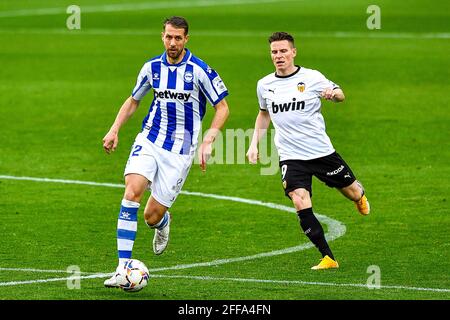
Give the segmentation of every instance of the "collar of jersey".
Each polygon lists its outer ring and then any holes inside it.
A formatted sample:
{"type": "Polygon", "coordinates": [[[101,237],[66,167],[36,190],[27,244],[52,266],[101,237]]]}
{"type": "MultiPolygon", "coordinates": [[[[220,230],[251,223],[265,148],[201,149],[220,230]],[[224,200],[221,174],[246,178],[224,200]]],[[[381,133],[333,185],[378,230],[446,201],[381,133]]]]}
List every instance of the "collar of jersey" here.
{"type": "Polygon", "coordinates": [[[167,60],[167,53],[165,52],[163,53],[162,58],[161,57],[163,63],[167,66],[173,66],[177,67],[187,62],[191,56],[191,52],[186,48],[185,47],[186,52],[184,57],[183,57],[182,61],[177,64],[170,64],[167,60]]]}
{"type": "Polygon", "coordinates": [[[287,78],[292,76],[296,74],[300,71],[301,67],[302,66],[296,65],[295,65],[298,69],[294,72],[288,75],[284,76],[277,75],[275,71],[275,77],[280,78],[287,78]]]}

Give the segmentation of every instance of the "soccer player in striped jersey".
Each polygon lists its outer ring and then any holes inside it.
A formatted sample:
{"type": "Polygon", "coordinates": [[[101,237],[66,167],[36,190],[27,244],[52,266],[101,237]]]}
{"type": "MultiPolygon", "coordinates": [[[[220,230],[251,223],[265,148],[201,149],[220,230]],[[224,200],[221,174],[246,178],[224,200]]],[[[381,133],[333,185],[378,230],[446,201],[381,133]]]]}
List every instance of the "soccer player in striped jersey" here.
{"type": "MultiPolygon", "coordinates": [[[[165,49],[164,53],[151,59],[144,64],[138,76],[136,84],[131,94],[122,105],[113,124],[103,140],[103,147],[108,154],[117,148],[119,130],[137,109],[142,98],[153,89],[153,99],[147,115],[142,123],[142,130],[138,134],[132,147],[124,173],[126,186],[117,223],[117,244],[119,263],[131,257],[137,229],[137,214],[142,197],[146,189],[151,189],[151,195],[144,209],[144,218],[147,225],[155,231],[153,242],[153,252],[159,256],[166,248],[168,243],[171,217],[168,211],[177,197],[185,181],[193,161],[197,147],[198,135],[202,132],[201,125],[208,101],[216,109],[211,125],[198,150],[201,169],[206,171],[206,162],[210,158],[215,137],[226,121],[229,111],[225,98],[228,94],[228,90],[217,72],[204,62],[192,54],[185,46],[189,38],[187,21],[181,17],[174,16],[164,21],[162,39],[165,49]]],[[[114,276],[103,283],[108,287],[117,287],[114,276]]]]}
{"type": "Polygon", "coordinates": [[[272,121],[276,132],[275,143],[280,159],[282,182],[286,196],[292,200],[297,212],[301,227],[305,234],[318,249],[323,257],[318,265],[311,268],[315,270],[321,269],[338,268],[339,266],[325,238],[323,228],[313,212],[312,207],[312,176],[315,176],[330,187],[336,188],[347,198],[354,201],[359,212],[363,215],[369,214],[370,208],[363,187],[356,179],[351,169],[335,150],[325,130],[325,123],[321,111],[321,98],[337,102],[341,102],[345,99],[343,91],[339,86],[327,79],[318,71],[298,66],[293,63],[297,52],[294,43],[294,39],[290,34],[283,32],[275,32],[269,39],[272,60],[275,67],[275,73],[270,74],[258,81],[257,88],[257,94],[260,110],[255,123],[255,129],[251,144],[247,153],[250,163],[256,163],[258,158],[258,143],[272,121]]]}

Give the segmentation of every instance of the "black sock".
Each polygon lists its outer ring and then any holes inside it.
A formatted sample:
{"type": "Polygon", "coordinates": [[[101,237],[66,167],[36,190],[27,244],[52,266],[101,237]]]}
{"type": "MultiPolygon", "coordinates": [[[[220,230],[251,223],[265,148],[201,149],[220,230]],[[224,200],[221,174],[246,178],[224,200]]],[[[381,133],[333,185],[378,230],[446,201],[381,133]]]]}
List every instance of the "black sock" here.
{"type": "Polygon", "coordinates": [[[324,235],[324,231],[320,223],[313,213],[312,208],[309,208],[298,211],[297,214],[300,220],[300,225],[305,234],[310,240],[318,249],[324,258],[326,254],[327,255],[334,260],[334,257],[329,247],[324,235]]]}

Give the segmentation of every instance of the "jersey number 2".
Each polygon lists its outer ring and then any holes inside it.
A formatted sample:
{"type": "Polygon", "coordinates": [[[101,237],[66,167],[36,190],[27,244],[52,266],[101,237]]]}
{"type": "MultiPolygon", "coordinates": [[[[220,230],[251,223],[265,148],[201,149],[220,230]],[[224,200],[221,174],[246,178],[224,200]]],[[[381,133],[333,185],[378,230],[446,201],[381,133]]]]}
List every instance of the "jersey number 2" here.
{"type": "Polygon", "coordinates": [[[131,156],[139,156],[138,152],[139,153],[142,149],[142,146],[140,145],[136,145],[134,148],[134,149],[131,156]]]}

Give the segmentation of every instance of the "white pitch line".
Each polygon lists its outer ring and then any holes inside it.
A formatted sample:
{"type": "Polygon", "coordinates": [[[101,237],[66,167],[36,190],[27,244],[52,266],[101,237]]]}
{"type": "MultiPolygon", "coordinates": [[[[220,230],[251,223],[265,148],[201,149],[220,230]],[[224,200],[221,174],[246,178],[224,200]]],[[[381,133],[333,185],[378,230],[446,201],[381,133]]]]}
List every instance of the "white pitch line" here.
{"type": "MultiPolygon", "coordinates": [[[[208,262],[187,264],[161,268],[156,268],[151,271],[177,270],[198,267],[206,267],[219,265],[233,262],[237,262],[273,256],[278,255],[291,253],[308,249],[314,247],[313,243],[309,242],[300,245],[273,251],[246,256],[226,259],[220,259],[208,262]]],[[[216,199],[232,201],[267,207],[272,209],[276,209],[289,212],[296,213],[295,209],[287,206],[271,203],[254,200],[211,194],[206,194],[197,192],[181,191],[181,193],[188,195],[198,196],[216,199]]],[[[325,235],[328,242],[330,242],[344,235],[346,231],[346,226],[336,220],[330,218],[326,216],[315,213],[319,220],[328,226],[328,233],[325,235]]]]}
{"type": "MultiPolygon", "coordinates": [[[[344,287],[354,287],[366,289],[370,287],[366,284],[340,283],[319,282],[296,280],[276,280],[266,279],[244,278],[230,278],[222,277],[200,276],[167,275],[163,275],[151,274],[151,278],[161,278],[186,279],[204,281],[220,281],[243,282],[257,283],[274,284],[300,285],[321,286],[344,287]]],[[[20,281],[0,282],[0,286],[11,286],[29,284],[54,282],[83,279],[106,278],[111,276],[111,273],[98,273],[84,276],[74,276],[68,277],[20,281]]],[[[380,285],[378,289],[408,290],[415,291],[443,292],[445,293],[450,292],[450,289],[442,288],[434,288],[416,287],[393,285],[380,285]]]]}
{"type": "Polygon", "coordinates": [[[106,278],[111,276],[111,273],[95,273],[97,274],[93,274],[84,276],[79,276],[73,275],[69,277],[56,278],[44,279],[30,280],[20,281],[0,282],[0,287],[3,286],[12,286],[28,284],[44,283],[62,281],[72,280],[83,279],[106,278]]]}
{"type": "Polygon", "coordinates": [[[31,181],[40,182],[48,182],[55,183],[74,184],[85,185],[96,186],[100,186],[118,188],[124,188],[123,184],[106,183],[102,183],[87,181],[71,180],[61,179],[57,179],[41,178],[22,176],[18,176],[0,175],[0,179],[15,180],[31,181]]]}
{"type": "MultiPolygon", "coordinates": [[[[0,267],[0,271],[11,271],[24,272],[43,273],[73,273],[73,271],[63,270],[45,270],[41,269],[25,268],[6,268],[0,267]]],[[[81,272],[79,273],[84,273],[89,274],[88,272],[81,272]]]]}
{"type": "MultiPolygon", "coordinates": [[[[340,31],[332,31],[328,32],[318,31],[295,31],[296,36],[300,38],[339,38],[372,39],[450,39],[450,33],[441,32],[429,33],[399,32],[372,31],[364,32],[340,31]]],[[[118,36],[122,35],[131,36],[153,36],[160,35],[160,30],[142,29],[117,29],[95,28],[85,28],[81,30],[69,30],[65,28],[32,28],[28,29],[0,29],[0,33],[5,34],[50,34],[76,36],[91,35],[118,36]]],[[[191,32],[191,36],[208,37],[231,37],[252,38],[256,37],[267,38],[273,31],[262,31],[240,30],[233,31],[213,30],[196,30],[191,32]]]]}
{"type": "MultiPolygon", "coordinates": [[[[108,12],[113,12],[136,11],[168,9],[183,8],[205,7],[224,6],[232,6],[252,4],[272,3],[281,2],[287,2],[300,1],[298,0],[229,0],[225,1],[201,0],[193,0],[189,1],[175,1],[153,2],[134,3],[116,4],[109,4],[94,6],[79,6],[81,10],[81,14],[87,13],[108,12]]],[[[42,16],[40,15],[59,15],[66,14],[67,7],[56,7],[52,8],[44,8],[28,9],[5,11],[0,11],[0,18],[5,17],[42,16]]]]}
{"type": "MultiPolygon", "coordinates": [[[[158,278],[177,278],[197,280],[208,281],[227,281],[246,282],[259,283],[282,284],[291,284],[306,285],[327,286],[350,287],[356,287],[369,289],[367,284],[336,283],[318,282],[305,281],[297,280],[268,280],[264,279],[244,278],[230,278],[222,277],[200,276],[193,276],[171,275],[151,275],[151,277],[158,278]]],[[[379,289],[392,289],[407,290],[422,291],[445,292],[450,292],[450,289],[438,288],[431,288],[415,287],[392,285],[380,285],[379,289]]]]}
{"type": "MultiPolygon", "coordinates": [[[[247,256],[241,257],[214,260],[209,262],[204,262],[171,266],[169,267],[150,269],[150,272],[154,272],[170,270],[176,270],[200,267],[205,267],[214,266],[236,262],[256,259],[295,252],[307,249],[313,247],[313,243],[307,243],[296,246],[247,256]]],[[[211,194],[206,194],[198,192],[181,191],[182,194],[229,201],[239,202],[253,205],[257,205],[266,207],[295,213],[295,209],[287,206],[254,200],[211,194]]],[[[120,188],[124,188],[123,184],[102,183],[87,181],[56,179],[29,177],[20,177],[5,175],[0,175],[0,179],[54,183],[75,184],[81,185],[98,186],[120,188]]],[[[346,230],[345,226],[338,221],[322,215],[317,214],[317,217],[324,223],[328,225],[328,232],[326,235],[327,240],[331,241],[345,234],[346,230]]],[[[23,282],[10,282],[9,285],[13,285],[33,283],[32,280],[23,282]]],[[[57,278],[51,281],[60,281],[67,278],[57,278]]],[[[21,269],[28,271],[33,269],[21,269]]],[[[37,282],[44,282],[42,279],[37,282]]]]}
{"type": "MultiPolygon", "coordinates": [[[[251,260],[268,257],[285,254],[291,253],[308,249],[315,246],[311,243],[307,243],[301,245],[273,251],[252,255],[240,257],[224,259],[219,259],[208,262],[204,262],[188,264],[174,265],[176,266],[157,268],[151,269],[150,272],[154,272],[170,270],[177,270],[193,268],[204,267],[208,267],[237,262],[251,260]]],[[[330,241],[329,237],[326,238],[330,241]]]]}
{"type": "MultiPolygon", "coordinates": [[[[153,272],[169,270],[176,270],[200,267],[206,267],[262,258],[291,253],[308,249],[314,246],[311,242],[282,249],[241,257],[213,260],[214,261],[177,265],[149,270],[153,272]]],[[[196,192],[191,192],[182,190],[181,194],[196,196],[243,203],[254,205],[295,213],[295,209],[287,206],[266,202],[241,198],[196,192]]],[[[16,180],[42,182],[73,184],[110,187],[119,188],[124,188],[123,184],[102,183],[87,181],[41,178],[21,176],[23,177],[4,175],[0,175],[0,179],[16,180]]],[[[338,221],[316,213],[319,220],[328,226],[328,231],[325,235],[326,239],[330,242],[344,235],[346,231],[345,225],[338,221]]]]}
{"type": "MultiPolygon", "coordinates": [[[[181,278],[201,280],[220,281],[233,281],[248,282],[271,283],[294,284],[306,285],[329,286],[354,287],[369,288],[365,284],[346,284],[289,280],[272,280],[256,279],[234,278],[220,278],[204,276],[198,276],[156,275],[151,273],[155,272],[169,270],[176,270],[197,267],[210,266],[233,262],[253,259],[282,254],[303,250],[312,247],[311,242],[297,246],[244,257],[240,257],[228,259],[220,259],[209,262],[178,265],[170,267],[156,268],[149,270],[153,277],[158,278],[181,278]]],[[[102,183],[86,181],[56,179],[29,177],[20,177],[5,175],[0,175],[0,179],[18,180],[74,184],[97,186],[102,186],[118,188],[124,188],[123,184],[102,183]]],[[[198,196],[224,200],[234,201],[267,207],[292,212],[296,211],[292,208],[282,205],[247,199],[210,194],[205,194],[197,192],[181,191],[187,195],[198,196]]],[[[318,215],[320,220],[328,224],[329,230],[334,231],[327,234],[327,240],[331,241],[345,234],[345,227],[340,222],[322,215],[318,215]]],[[[6,282],[0,282],[0,286],[6,286],[61,281],[66,281],[70,279],[74,279],[74,275],[70,277],[6,282]]],[[[450,292],[450,289],[442,288],[428,288],[401,286],[379,286],[383,289],[392,289],[439,292],[450,292]]],[[[49,270],[16,268],[0,268],[0,270],[24,271],[49,272],[68,272],[60,270],[49,270]]],[[[80,279],[105,278],[111,276],[112,273],[100,273],[77,277],[80,279]]]]}
{"type": "MultiPolygon", "coordinates": [[[[176,270],[200,267],[206,267],[256,259],[291,253],[308,249],[313,247],[313,243],[307,243],[282,249],[241,257],[214,260],[212,261],[178,265],[160,268],[156,268],[151,270],[153,272],[169,270],[176,270]]],[[[295,213],[295,209],[287,206],[254,200],[212,194],[208,194],[197,192],[182,191],[180,193],[188,195],[222,200],[231,201],[267,207],[272,209],[276,209],[293,213],[295,213]]],[[[121,184],[102,183],[87,181],[56,179],[29,177],[20,177],[4,175],[0,175],[0,179],[20,180],[42,182],[62,183],[71,184],[76,184],[94,186],[101,186],[122,188],[125,186],[121,184]]],[[[328,241],[332,241],[344,235],[347,227],[338,221],[316,213],[319,220],[328,226],[328,231],[325,236],[328,241]]]]}

